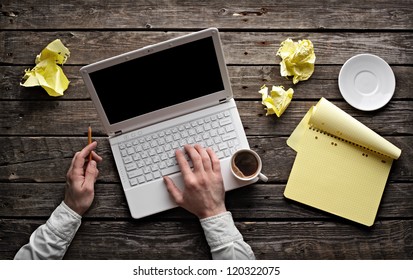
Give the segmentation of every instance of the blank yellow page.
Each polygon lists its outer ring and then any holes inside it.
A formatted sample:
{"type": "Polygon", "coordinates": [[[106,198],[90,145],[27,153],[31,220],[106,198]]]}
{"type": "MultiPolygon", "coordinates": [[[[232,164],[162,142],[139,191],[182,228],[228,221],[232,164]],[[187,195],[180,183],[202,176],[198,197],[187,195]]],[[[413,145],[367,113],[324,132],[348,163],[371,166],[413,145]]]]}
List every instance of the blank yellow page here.
{"type": "Polygon", "coordinates": [[[367,150],[360,146],[359,146],[309,127],[301,134],[296,158],[285,189],[284,195],[288,198],[362,224],[370,227],[374,222],[393,160],[388,157],[367,150]]]}

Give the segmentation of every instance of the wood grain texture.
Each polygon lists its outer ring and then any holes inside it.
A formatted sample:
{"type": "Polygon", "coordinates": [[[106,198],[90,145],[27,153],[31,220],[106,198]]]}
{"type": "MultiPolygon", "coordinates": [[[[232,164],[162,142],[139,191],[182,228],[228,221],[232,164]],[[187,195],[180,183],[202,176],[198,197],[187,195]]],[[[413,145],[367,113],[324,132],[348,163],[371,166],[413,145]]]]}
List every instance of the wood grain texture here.
{"type": "Polygon", "coordinates": [[[90,123],[93,129],[93,138],[99,142],[97,151],[105,159],[99,166],[100,174],[96,184],[95,199],[66,255],[65,259],[210,259],[211,255],[199,222],[194,216],[180,207],[137,220],[131,218],[105,132],[79,72],[83,65],[212,26],[219,28],[234,95],[250,145],[263,158],[263,171],[269,178],[268,183],[258,183],[226,193],[226,205],[233,215],[236,225],[259,259],[413,259],[413,78],[413,1],[392,1],[382,0],[318,1],[312,0],[291,2],[283,0],[228,1],[160,0],[54,1],[2,0],[0,7],[0,259],[11,259],[38,226],[44,223],[64,196],[65,176],[73,155],[87,143],[87,129],[90,123]],[[285,199],[283,194],[296,154],[285,142],[304,114],[323,96],[403,150],[401,157],[393,163],[374,225],[368,228],[313,208],[285,199]],[[338,87],[339,72],[346,60],[359,53],[373,53],[387,61],[395,74],[396,90],[392,100],[379,111],[365,112],[354,109],[343,100],[338,87]],[[71,83],[62,98],[49,97],[41,87],[26,88],[19,85],[25,69],[32,68],[37,54],[49,43],[59,37],[72,54],[63,68],[71,83]],[[275,55],[281,42],[288,38],[296,40],[309,39],[314,43],[316,57],[315,70],[310,80],[293,85],[291,80],[280,76],[280,58],[275,55]],[[263,84],[295,89],[292,102],[281,118],[266,116],[258,90],[263,84]]]}
{"type": "MultiPolygon", "coordinates": [[[[362,53],[371,53],[380,56],[389,64],[413,64],[413,35],[410,31],[392,32],[342,32],[338,31],[333,33],[325,32],[288,32],[226,31],[220,32],[226,64],[267,65],[272,65],[281,61],[275,55],[282,41],[288,38],[295,40],[310,39],[314,45],[316,57],[316,64],[341,65],[348,59],[354,55],[362,53]]],[[[83,65],[140,48],[149,45],[190,33],[192,31],[173,31],[167,32],[155,31],[151,32],[143,31],[100,31],[14,31],[0,32],[0,41],[3,45],[0,49],[0,62],[6,64],[16,64],[33,65],[36,55],[52,41],[59,38],[72,54],[65,64],[83,65]]]]}
{"type": "MultiPolygon", "coordinates": [[[[104,136],[106,133],[99,119],[92,101],[66,101],[60,100],[40,101],[15,100],[17,101],[0,101],[0,105],[3,109],[0,113],[0,126],[2,130],[2,135],[7,136],[17,135],[34,136],[48,135],[53,136],[61,135],[74,136],[85,135],[89,124],[93,127],[95,136],[104,136]]],[[[258,100],[246,101],[237,101],[237,105],[247,135],[276,136],[288,136],[310,108],[317,103],[318,99],[313,101],[293,101],[280,119],[273,115],[267,116],[263,105],[258,100]]],[[[412,123],[413,119],[412,109],[413,101],[392,101],[387,104],[385,109],[372,112],[364,112],[356,110],[343,101],[334,101],[336,105],[375,131],[379,131],[381,135],[413,135],[413,127],[407,124],[412,123]]]]}
{"type": "MultiPolygon", "coordinates": [[[[0,165],[0,182],[18,183],[21,182],[64,182],[66,172],[70,164],[74,153],[82,148],[87,142],[86,136],[82,139],[70,137],[53,138],[51,137],[30,137],[26,138],[12,137],[8,138],[0,137],[0,145],[5,149],[1,159],[2,165],[0,165]]],[[[263,171],[269,178],[271,182],[286,182],[295,158],[296,153],[292,149],[287,146],[286,141],[287,137],[248,137],[250,147],[255,150],[262,157],[263,163],[263,171]]],[[[394,161],[391,173],[388,178],[393,181],[399,180],[404,181],[413,179],[412,164],[412,137],[388,137],[388,140],[402,149],[402,154],[400,158],[394,161]]],[[[99,138],[94,138],[98,143],[97,152],[105,159],[98,168],[101,170],[98,182],[107,183],[115,182],[118,183],[119,179],[110,148],[106,140],[99,138]]]]}
{"type": "MultiPolygon", "coordinates": [[[[235,222],[237,227],[243,236],[245,241],[252,247],[257,259],[370,259],[412,259],[413,248],[412,244],[413,222],[409,220],[387,220],[376,224],[373,229],[367,229],[351,224],[343,222],[317,221],[278,221],[272,222],[252,221],[235,222]]],[[[99,220],[93,221],[85,220],[82,225],[65,255],[65,259],[207,259],[211,258],[203,233],[198,221],[169,221],[157,222],[141,220],[137,221],[115,221],[111,222],[99,220]]],[[[45,221],[27,219],[19,220],[1,219],[2,246],[0,253],[4,259],[11,259],[19,248],[19,244],[27,242],[30,232],[45,221]]]]}
{"type": "Polygon", "coordinates": [[[258,29],[262,30],[281,29],[319,29],[323,30],[336,29],[376,30],[385,29],[404,29],[413,27],[413,8],[404,1],[397,1],[389,2],[385,0],[349,1],[334,1],[322,2],[314,0],[293,2],[284,0],[277,1],[265,0],[246,1],[228,0],[224,2],[218,0],[208,1],[185,0],[185,1],[170,0],[156,1],[127,1],[123,0],[97,1],[82,1],[76,0],[69,3],[62,0],[55,1],[50,5],[46,2],[33,3],[27,0],[19,1],[3,0],[1,4],[0,27],[6,29],[48,29],[52,27],[58,29],[139,29],[143,30],[158,29],[197,29],[210,26],[215,26],[227,29],[258,29]]]}
{"type": "MultiPolygon", "coordinates": [[[[286,199],[283,195],[285,184],[271,183],[267,184],[257,183],[244,188],[238,189],[226,193],[226,204],[228,209],[236,219],[253,219],[268,220],[285,219],[330,220],[342,222],[340,218],[330,214],[286,199]]],[[[64,183],[26,183],[12,184],[0,183],[1,192],[0,197],[0,212],[3,217],[47,218],[64,197],[64,183]]],[[[125,197],[120,183],[96,183],[95,199],[90,210],[86,213],[85,218],[92,219],[104,218],[108,220],[125,219],[132,219],[128,209],[125,197]]],[[[389,182],[386,187],[376,220],[402,218],[413,218],[413,189],[410,184],[389,182]]],[[[144,220],[157,221],[176,219],[192,220],[195,216],[178,207],[146,218],[144,220]]]]}
{"type": "MultiPolygon", "coordinates": [[[[229,65],[228,68],[233,93],[236,100],[260,100],[262,95],[258,93],[261,86],[265,84],[269,87],[273,85],[283,85],[286,89],[290,88],[294,89],[294,100],[317,100],[322,96],[330,100],[342,100],[338,85],[338,79],[341,66],[327,65],[316,65],[314,72],[309,80],[300,82],[294,85],[291,80],[280,76],[280,68],[278,63],[273,65],[229,65]]],[[[33,67],[34,66],[0,66],[0,89],[2,93],[0,97],[0,102],[3,100],[71,100],[90,100],[90,96],[79,73],[80,66],[63,65],[63,70],[70,81],[69,86],[64,95],[57,98],[48,96],[42,88],[38,87],[27,88],[19,85],[24,74],[24,70],[33,67]]],[[[392,100],[408,99],[413,100],[410,88],[413,88],[413,67],[402,65],[391,65],[396,79],[396,86],[394,95],[392,100]]]]}

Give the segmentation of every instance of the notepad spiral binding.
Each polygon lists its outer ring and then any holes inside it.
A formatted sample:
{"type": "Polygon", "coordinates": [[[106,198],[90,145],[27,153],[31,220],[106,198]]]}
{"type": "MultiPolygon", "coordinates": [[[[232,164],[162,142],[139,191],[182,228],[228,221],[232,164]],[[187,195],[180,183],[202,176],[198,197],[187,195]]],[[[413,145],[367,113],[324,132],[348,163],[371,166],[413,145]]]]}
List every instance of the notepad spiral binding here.
{"type": "MultiPolygon", "coordinates": [[[[313,125],[311,125],[310,124],[309,129],[324,135],[326,135],[335,139],[339,140],[339,141],[347,143],[357,147],[359,147],[367,151],[377,154],[377,155],[391,159],[392,158],[388,156],[375,150],[369,148],[347,140],[325,131],[318,128],[313,125]]],[[[368,154],[363,153],[362,156],[368,157],[368,154]]],[[[332,146],[333,145],[337,146],[337,143],[332,142],[332,146]]],[[[381,161],[384,163],[386,163],[385,159],[381,161]]],[[[338,131],[339,135],[341,132],[338,131]]]]}

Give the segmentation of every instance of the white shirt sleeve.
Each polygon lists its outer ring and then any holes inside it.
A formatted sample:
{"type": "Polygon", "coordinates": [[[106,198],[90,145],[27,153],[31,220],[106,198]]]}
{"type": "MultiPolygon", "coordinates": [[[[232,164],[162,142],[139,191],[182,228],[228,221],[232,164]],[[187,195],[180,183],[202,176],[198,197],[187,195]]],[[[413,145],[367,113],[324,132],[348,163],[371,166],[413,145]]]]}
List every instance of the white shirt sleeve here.
{"type": "Polygon", "coordinates": [[[211,250],[212,258],[215,259],[228,259],[232,260],[237,259],[255,259],[255,256],[251,248],[243,239],[242,235],[236,227],[233,220],[232,215],[228,210],[227,212],[214,216],[202,219],[200,219],[201,225],[204,231],[206,238],[211,250]]]}
{"type": "Polygon", "coordinates": [[[15,260],[20,259],[33,259],[37,260],[44,259],[62,259],[81,224],[81,216],[71,209],[62,201],[60,205],[55,209],[46,223],[40,226],[34,231],[30,237],[29,243],[20,248],[14,258],[15,260]]]}

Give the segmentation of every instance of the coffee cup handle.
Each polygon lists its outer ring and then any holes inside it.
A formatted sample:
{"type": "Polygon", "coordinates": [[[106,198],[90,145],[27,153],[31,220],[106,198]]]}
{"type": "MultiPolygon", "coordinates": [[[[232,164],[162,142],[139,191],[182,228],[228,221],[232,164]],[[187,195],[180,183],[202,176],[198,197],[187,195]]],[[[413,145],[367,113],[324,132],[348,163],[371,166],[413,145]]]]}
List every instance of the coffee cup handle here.
{"type": "Polygon", "coordinates": [[[268,181],[268,177],[261,173],[258,174],[259,179],[263,181],[263,182],[267,182],[268,181]]]}

